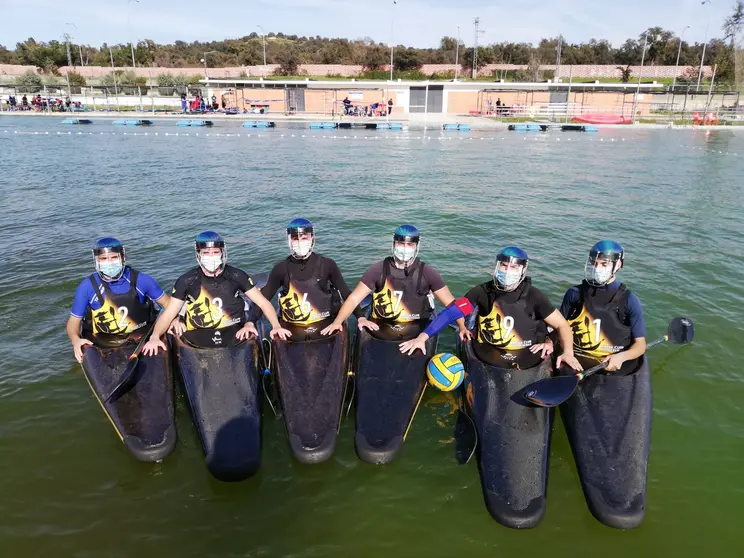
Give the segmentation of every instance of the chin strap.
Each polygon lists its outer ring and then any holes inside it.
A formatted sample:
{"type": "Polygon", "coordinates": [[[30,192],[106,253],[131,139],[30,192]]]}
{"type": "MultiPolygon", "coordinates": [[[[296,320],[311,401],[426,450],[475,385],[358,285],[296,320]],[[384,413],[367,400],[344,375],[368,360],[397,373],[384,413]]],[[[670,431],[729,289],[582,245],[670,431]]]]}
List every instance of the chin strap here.
{"type": "Polygon", "coordinates": [[[473,312],[474,308],[467,298],[462,297],[456,300],[441,312],[427,327],[424,331],[430,338],[437,334],[451,323],[465,317],[473,312]]]}

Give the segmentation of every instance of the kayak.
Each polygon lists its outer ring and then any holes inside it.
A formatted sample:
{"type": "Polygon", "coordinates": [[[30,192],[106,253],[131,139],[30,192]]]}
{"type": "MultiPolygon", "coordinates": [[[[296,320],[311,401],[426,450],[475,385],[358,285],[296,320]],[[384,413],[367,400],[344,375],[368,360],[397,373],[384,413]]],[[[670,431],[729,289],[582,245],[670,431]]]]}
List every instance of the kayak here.
{"type": "Polygon", "coordinates": [[[550,375],[551,363],[546,361],[535,367],[527,369],[504,369],[484,363],[475,356],[471,342],[462,343],[458,340],[459,354],[467,372],[463,385],[466,393],[466,410],[472,418],[478,435],[478,454],[479,468],[486,507],[494,519],[505,526],[518,529],[533,528],[540,522],[545,512],[549,450],[553,412],[549,409],[523,404],[518,392],[528,385],[550,375]]]}
{"type": "Polygon", "coordinates": [[[366,329],[358,331],[356,351],[356,423],[355,446],[359,459],[372,464],[383,464],[391,462],[398,454],[402,446],[418,405],[422,398],[427,384],[426,367],[429,360],[436,353],[437,335],[429,339],[426,344],[427,352],[423,355],[420,350],[410,356],[402,354],[399,349],[399,344],[406,339],[380,339],[366,329]]]}
{"type": "Polygon", "coordinates": [[[276,380],[282,413],[292,454],[300,462],[310,464],[323,462],[330,458],[335,448],[337,435],[339,430],[347,372],[348,330],[345,326],[343,332],[331,336],[297,342],[273,340],[273,372],[276,380]]]}
{"type": "Polygon", "coordinates": [[[231,347],[217,348],[198,348],[185,343],[177,337],[173,337],[177,363],[195,426],[199,435],[209,471],[216,478],[223,481],[237,481],[245,479],[256,473],[261,462],[261,418],[259,394],[258,341],[251,339],[231,347]]]}
{"type": "Polygon", "coordinates": [[[135,341],[130,340],[117,347],[85,346],[82,366],[85,377],[95,397],[109,419],[115,431],[128,450],[139,460],[145,462],[160,461],[173,451],[178,437],[174,421],[173,380],[167,351],[161,351],[159,355],[150,357],[140,356],[134,373],[136,381],[132,387],[111,403],[106,400],[121,376],[136,345],[135,341]]]}
{"type": "Polygon", "coordinates": [[[648,359],[644,357],[637,373],[625,376],[599,373],[587,378],[579,384],[575,394],[560,406],[561,417],[566,429],[584,494],[590,511],[601,522],[617,529],[630,529],[638,526],[643,520],[645,512],[647,473],[650,440],[652,405],[651,383],[648,359]]]}

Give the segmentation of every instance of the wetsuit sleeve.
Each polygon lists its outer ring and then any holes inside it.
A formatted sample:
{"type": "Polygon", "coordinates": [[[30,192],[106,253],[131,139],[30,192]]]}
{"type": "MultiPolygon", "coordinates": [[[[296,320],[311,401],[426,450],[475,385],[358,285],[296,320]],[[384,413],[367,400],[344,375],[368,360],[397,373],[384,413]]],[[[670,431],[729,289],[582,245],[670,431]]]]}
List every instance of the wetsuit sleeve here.
{"type": "Polygon", "coordinates": [[[83,318],[87,310],[90,301],[93,295],[92,287],[88,278],[86,278],[77,287],[71,311],[71,315],[78,318],[83,318]]]}
{"type": "Polygon", "coordinates": [[[543,320],[552,314],[555,310],[555,308],[544,293],[543,293],[538,289],[533,286],[531,296],[536,318],[543,320]]]}
{"type": "MultiPolygon", "coordinates": [[[[273,267],[265,285],[260,289],[262,294],[267,300],[271,300],[276,294],[279,289],[282,285],[283,279],[287,274],[286,268],[287,264],[286,259],[273,267]]],[[[255,322],[263,316],[262,310],[255,304],[251,304],[251,310],[248,316],[248,321],[255,322]]]]}
{"type": "Polygon", "coordinates": [[[173,289],[172,296],[173,297],[180,300],[184,300],[186,299],[189,283],[187,275],[183,275],[178,278],[173,289]]]}
{"type": "Polygon", "coordinates": [[[164,293],[163,289],[158,285],[154,278],[144,273],[140,273],[137,282],[137,290],[143,295],[153,301],[155,301],[162,297],[164,293]]]}
{"type": "Polygon", "coordinates": [[[424,274],[426,281],[429,286],[430,290],[433,292],[437,291],[445,287],[446,285],[441,275],[437,270],[432,267],[427,265],[424,269],[424,274]]]}
{"type": "Polygon", "coordinates": [[[560,308],[560,312],[567,320],[569,316],[573,315],[580,300],[580,293],[578,287],[572,286],[565,294],[560,308]]]}
{"type": "Polygon", "coordinates": [[[437,334],[449,324],[454,323],[457,319],[467,317],[474,309],[473,304],[465,297],[456,300],[444,309],[426,328],[423,333],[431,337],[437,334]]]}
{"type": "Polygon", "coordinates": [[[631,292],[628,298],[628,317],[631,329],[631,334],[634,339],[644,337],[646,337],[646,333],[645,322],[643,316],[643,312],[641,303],[639,299],[635,294],[631,292]]]}
{"type": "MultiPolygon", "coordinates": [[[[350,296],[351,292],[342,275],[340,270],[334,260],[326,259],[326,264],[328,267],[328,276],[334,288],[338,290],[341,296],[344,301],[350,296]]],[[[363,317],[364,313],[358,305],[354,310],[353,313],[357,318],[363,317]]]]}
{"type": "Polygon", "coordinates": [[[383,262],[381,261],[372,265],[362,277],[361,282],[367,286],[370,289],[374,291],[375,289],[375,283],[381,278],[383,271],[383,262]]]}

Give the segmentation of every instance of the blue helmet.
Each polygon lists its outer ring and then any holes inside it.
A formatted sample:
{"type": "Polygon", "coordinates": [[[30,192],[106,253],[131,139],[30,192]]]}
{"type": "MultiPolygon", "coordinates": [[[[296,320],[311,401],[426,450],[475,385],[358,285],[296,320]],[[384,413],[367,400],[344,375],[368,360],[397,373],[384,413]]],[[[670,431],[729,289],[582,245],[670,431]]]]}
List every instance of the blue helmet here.
{"type": "Polygon", "coordinates": [[[603,286],[608,284],[613,281],[616,274],[623,265],[624,257],[624,251],[622,245],[616,241],[608,240],[601,240],[593,245],[590,250],[585,267],[585,278],[588,283],[593,286],[603,286]]]}
{"type": "Polygon", "coordinates": [[[394,241],[405,242],[413,242],[418,243],[420,240],[420,235],[419,231],[415,226],[408,224],[403,224],[395,229],[394,234],[394,241]]]}
{"type": "Polygon", "coordinates": [[[291,221],[287,227],[287,240],[291,255],[296,258],[302,260],[309,258],[313,251],[315,246],[315,236],[313,223],[304,218],[296,218],[291,221]],[[311,240],[300,240],[301,234],[307,234],[311,235],[311,240]]]}
{"type": "Polygon", "coordinates": [[[93,246],[92,250],[94,257],[95,268],[104,280],[116,280],[123,274],[126,263],[126,252],[124,247],[120,241],[113,237],[103,237],[96,240],[93,246]],[[109,262],[102,265],[98,260],[98,256],[110,253],[114,253],[120,255],[120,262],[113,263],[109,262]]]}
{"type": "Polygon", "coordinates": [[[213,231],[204,231],[195,236],[195,246],[197,250],[204,248],[224,248],[225,244],[224,239],[217,233],[213,231]]]}
{"type": "Polygon", "coordinates": [[[496,266],[494,272],[494,284],[497,289],[508,292],[513,291],[519,286],[526,276],[529,259],[528,254],[523,250],[515,246],[510,246],[501,250],[496,257],[496,266]],[[509,264],[514,264],[521,267],[514,269],[509,269],[509,264]],[[505,269],[501,269],[501,264],[505,264],[505,269]]]}
{"type": "Polygon", "coordinates": [[[225,242],[221,235],[213,231],[204,231],[196,235],[195,240],[195,249],[197,261],[202,268],[210,273],[215,273],[226,265],[227,261],[227,255],[225,242]],[[207,256],[206,259],[201,257],[200,250],[208,248],[220,248],[220,259],[217,265],[213,259],[213,256],[207,256]]]}

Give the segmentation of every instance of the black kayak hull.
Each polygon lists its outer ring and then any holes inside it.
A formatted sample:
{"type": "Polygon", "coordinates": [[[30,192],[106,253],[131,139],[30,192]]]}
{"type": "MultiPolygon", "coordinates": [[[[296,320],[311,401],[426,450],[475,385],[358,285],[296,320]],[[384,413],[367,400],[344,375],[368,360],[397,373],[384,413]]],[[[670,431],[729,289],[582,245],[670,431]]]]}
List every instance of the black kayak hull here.
{"type": "Polygon", "coordinates": [[[437,337],[427,340],[427,351],[425,355],[419,351],[410,356],[402,354],[399,349],[400,340],[384,340],[376,338],[365,329],[357,333],[356,362],[356,422],[355,445],[358,456],[364,462],[378,465],[392,462],[400,451],[417,407],[421,400],[427,384],[426,365],[436,351],[437,337]]]}
{"type": "Polygon", "coordinates": [[[347,375],[348,331],[345,327],[343,332],[329,337],[298,342],[273,340],[273,363],[280,403],[292,455],[300,462],[306,464],[320,463],[329,459],[334,452],[340,423],[344,391],[347,375]]]}
{"type": "Polygon", "coordinates": [[[118,436],[134,457],[142,462],[157,462],[169,455],[176,446],[177,434],[174,419],[173,379],[167,350],[153,357],[140,356],[135,373],[135,384],[113,402],[106,401],[127,366],[128,358],[134,350],[136,343],[128,342],[118,347],[107,347],[89,346],[85,348],[82,366],[85,377],[96,399],[101,406],[118,436]]]}
{"type": "Polygon", "coordinates": [[[604,524],[619,529],[632,529],[641,524],[645,515],[648,459],[650,446],[652,404],[651,381],[648,360],[644,357],[638,372],[627,376],[609,374],[594,374],[580,383],[574,395],[559,407],[575,460],[579,477],[588,507],[595,518],[604,524]]]}
{"type": "Polygon", "coordinates": [[[258,348],[256,340],[249,340],[236,346],[221,348],[197,348],[186,344],[178,338],[173,338],[177,364],[194,423],[200,438],[208,470],[218,480],[229,482],[243,480],[252,476],[258,471],[261,461],[261,418],[259,392],[258,348]]]}
{"type": "Polygon", "coordinates": [[[466,410],[472,418],[478,434],[478,464],[486,507],[494,519],[505,526],[517,529],[535,528],[545,515],[549,453],[553,412],[549,409],[523,404],[519,394],[527,385],[549,376],[551,366],[549,361],[530,369],[503,369],[483,363],[474,354],[471,342],[459,343],[460,357],[466,369],[466,378],[463,385],[466,395],[466,410]]]}

